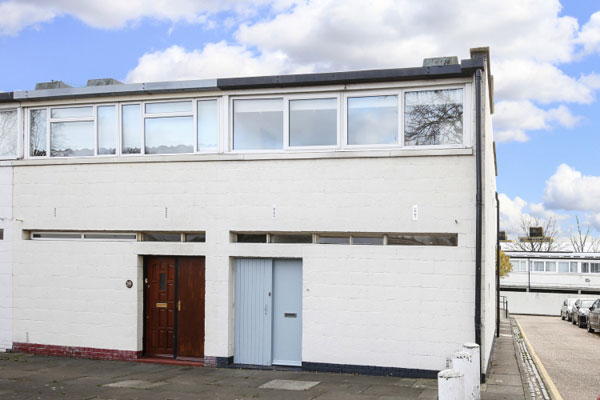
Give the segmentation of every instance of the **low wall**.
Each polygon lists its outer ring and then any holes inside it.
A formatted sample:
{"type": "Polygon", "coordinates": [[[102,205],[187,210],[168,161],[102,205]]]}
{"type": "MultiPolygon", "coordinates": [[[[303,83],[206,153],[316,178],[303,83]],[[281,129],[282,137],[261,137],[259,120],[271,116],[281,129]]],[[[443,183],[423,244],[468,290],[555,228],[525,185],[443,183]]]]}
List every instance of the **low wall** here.
{"type": "Polygon", "coordinates": [[[559,316],[562,304],[566,298],[586,298],[593,299],[600,298],[598,295],[584,295],[564,293],[547,293],[525,292],[501,291],[501,296],[506,296],[508,300],[508,308],[510,313],[517,314],[549,315],[554,316],[559,316]]]}

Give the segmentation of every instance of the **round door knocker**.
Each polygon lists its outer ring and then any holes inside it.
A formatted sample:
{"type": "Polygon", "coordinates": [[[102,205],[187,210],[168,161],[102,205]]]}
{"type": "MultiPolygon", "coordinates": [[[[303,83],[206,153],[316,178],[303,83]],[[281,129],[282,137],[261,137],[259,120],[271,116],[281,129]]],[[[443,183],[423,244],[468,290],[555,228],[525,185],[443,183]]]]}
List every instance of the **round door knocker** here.
{"type": "Polygon", "coordinates": [[[127,280],[126,283],[126,287],[128,288],[132,288],[133,284],[134,283],[130,280],[127,280]]]}

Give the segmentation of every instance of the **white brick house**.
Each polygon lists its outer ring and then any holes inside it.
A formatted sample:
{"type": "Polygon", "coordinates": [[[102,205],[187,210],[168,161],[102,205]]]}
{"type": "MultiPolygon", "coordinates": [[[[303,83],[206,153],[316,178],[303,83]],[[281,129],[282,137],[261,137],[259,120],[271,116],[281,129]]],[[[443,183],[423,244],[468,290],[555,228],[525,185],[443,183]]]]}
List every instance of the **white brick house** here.
{"type": "Polygon", "coordinates": [[[0,94],[0,138],[14,138],[0,143],[0,230],[0,349],[104,358],[162,357],[203,360],[207,364],[297,365],[305,369],[432,377],[464,342],[478,341],[482,347],[482,373],[487,371],[495,327],[495,246],[496,237],[495,166],[491,117],[493,98],[488,49],[472,49],[471,58],[456,64],[402,69],[178,82],[51,88],[0,94]]]}

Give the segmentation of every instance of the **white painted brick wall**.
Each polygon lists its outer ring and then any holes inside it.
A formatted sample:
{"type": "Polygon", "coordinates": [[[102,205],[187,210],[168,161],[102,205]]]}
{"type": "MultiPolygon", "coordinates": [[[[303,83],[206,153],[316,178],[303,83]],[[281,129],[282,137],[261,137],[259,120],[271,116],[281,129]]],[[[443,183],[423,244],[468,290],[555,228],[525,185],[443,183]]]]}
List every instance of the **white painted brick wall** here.
{"type": "Polygon", "coordinates": [[[12,248],[15,237],[18,233],[16,227],[18,223],[12,219],[12,177],[13,172],[11,167],[5,166],[0,166],[0,227],[3,231],[4,240],[0,240],[0,351],[4,351],[12,348],[12,284],[13,262],[13,250],[12,248]]]}
{"type": "Polygon", "coordinates": [[[128,350],[142,350],[141,254],[206,255],[206,355],[213,356],[233,355],[233,322],[232,257],[295,257],[303,259],[303,361],[343,363],[443,370],[446,358],[466,341],[473,341],[475,213],[474,156],[443,156],[345,159],[329,159],[26,166],[15,168],[15,216],[23,220],[23,229],[120,230],[206,230],[207,244],[17,241],[15,255],[14,310],[14,340],[50,344],[84,346],[128,350]],[[229,244],[230,230],[297,231],[458,232],[459,247],[375,247],[322,245],[248,244],[229,244]],[[419,221],[411,220],[412,205],[419,204],[419,221]],[[277,219],[271,219],[272,204],[277,205],[277,219]],[[134,289],[125,288],[127,278],[135,281],[134,289]]]}

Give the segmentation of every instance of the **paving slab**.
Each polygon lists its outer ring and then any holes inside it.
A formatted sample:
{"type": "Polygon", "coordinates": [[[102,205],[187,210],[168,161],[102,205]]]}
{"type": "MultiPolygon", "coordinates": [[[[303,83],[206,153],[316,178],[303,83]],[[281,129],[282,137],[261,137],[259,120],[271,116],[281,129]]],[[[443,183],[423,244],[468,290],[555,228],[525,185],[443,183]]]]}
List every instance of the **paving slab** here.
{"type": "Polygon", "coordinates": [[[290,380],[274,379],[276,380],[271,380],[259,386],[259,388],[266,389],[294,390],[295,391],[306,391],[319,384],[321,382],[315,381],[306,381],[290,380]]]}

